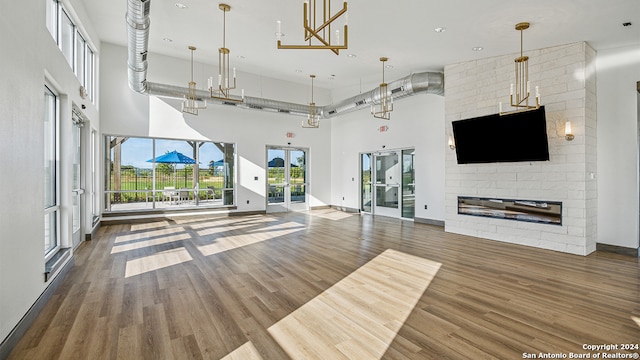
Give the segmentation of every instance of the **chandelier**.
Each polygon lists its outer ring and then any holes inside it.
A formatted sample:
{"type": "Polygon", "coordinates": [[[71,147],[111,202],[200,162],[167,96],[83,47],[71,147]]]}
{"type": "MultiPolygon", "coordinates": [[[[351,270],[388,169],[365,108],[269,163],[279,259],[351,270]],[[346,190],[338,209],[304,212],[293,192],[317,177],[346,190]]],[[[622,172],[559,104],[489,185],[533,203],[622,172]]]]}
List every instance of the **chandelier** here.
{"type": "Polygon", "coordinates": [[[277,45],[278,49],[327,49],[339,56],[339,50],[348,49],[348,23],[347,2],[345,1],[341,10],[331,16],[331,0],[322,0],[321,20],[318,17],[318,7],[317,0],[305,0],[303,7],[303,16],[304,40],[308,43],[305,45],[283,45],[280,40],[283,35],[281,27],[281,21],[277,21],[277,45]],[[332,43],[332,35],[331,24],[344,14],[345,20],[343,30],[343,41],[340,45],[340,30],[336,29],[333,33],[333,37],[334,41],[332,43]],[[322,21],[319,25],[317,21],[322,21]]]}
{"type": "Polygon", "coordinates": [[[538,109],[540,106],[540,95],[538,86],[535,87],[535,105],[529,105],[530,89],[530,83],[528,79],[528,63],[529,57],[523,55],[523,31],[530,27],[530,23],[526,22],[522,22],[515,25],[515,29],[520,31],[520,56],[514,59],[515,67],[515,88],[513,82],[510,86],[510,106],[516,109],[515,110],[509,111],[503,111],[502,102],[499,103],[499,111],[500,115],[529,110],[534,109],[538,109]]]}
{"type": "Polygon", "coordinates": [[[310,75],[311,81],[311,101],[309,105],[309,114],[307,115],[307,119],[302,121],[302,128],[319,128],[320,117],[321,115],[318,111],[315,105],[314,98],[314,88],[313,86],[315,75],[310,75]]]}
{"type": "Polygon", "coordinates": [[[390,112],[393,111],[393,97],[389,94],[388,89],[387,83],[385,83],[384,76],[385,63],[389,59],[385,57],[381,57],[380,60],[382,63],[382,82],[379,87],[379,99],[378,108],[372,103],[371,110],[371,114],[376,118],[388,120],[390,119],[390,112]]]}
{"type": "Polygon", "coordinates": [[[206,109],[206,99],[201,105],[201,101],[197,98],[196,91],[196,83],[193,79],[193,52],[197,49],[193,45],[188,47],[191,52],[191,80],[188,84],[188,90],[187,94],[182,103],[182,112],[188,113],[194,115],[198,115],[198,110],[202,109],[206,109]]]}
{"type": "Polygon", "coordinates": [[[235,66],[231,71],[229,58],[230,56],[230,51],[226,46],[226,13],[230,11],[231,9],[230,5],[222,3],[219,5],[219,9],[223,11],[223,44],[221,48],[219,48],[219,56],[218,63],[219,67],[218,76],[217,87],[214,88],[214,80],[211,76],[208,81],[208,86],[211,98],[239,102],[244,101],[244,90],[243,95],[240,99],[236,98],[231,98],[231,90],[236,89],[236,70],[235,66]]]}

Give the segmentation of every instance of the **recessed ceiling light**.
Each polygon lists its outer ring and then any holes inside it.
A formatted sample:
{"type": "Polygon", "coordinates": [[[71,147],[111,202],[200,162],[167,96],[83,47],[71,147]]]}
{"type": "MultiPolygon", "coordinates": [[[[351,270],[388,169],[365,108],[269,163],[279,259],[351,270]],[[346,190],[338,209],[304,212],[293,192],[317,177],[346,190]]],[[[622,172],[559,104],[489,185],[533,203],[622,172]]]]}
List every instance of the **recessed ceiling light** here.
{"type": "Polygon", "coordinates": [[[347,57],[350,58],[356,58],[357,56],[356,54],[350,53],[352,54],[347,54],[347,57]]]}
{"type": "Polygon", "coordinates": [[[328,78],[330,80],[335,80],[335,76],[337,76],[335,74],[331,74],[328,78]]]}
{"type": "Polygon", "coordinates": [[[164,39],[163,37],[163,41],[168,42],[166,43],[170,43],[174,41],[170,38],[165,37],[164,39]]]}
{"type": "Polygon", "coordinates": [[[302,73],[302,70],[298,69],[296,69],[295,72],[298,73],[302,73]]]}
{"type": "Polygon", "coordinates": [[[485,48],[479,46],[477,47],[473,47],[472,50],[475,51],[481,51],[485,48]]]}
{"type": "Polygon", "coordinates": [[[445,32],[446,30],[446,28],[442,27],[438,27],[434,29],[435,32],[440,33],[445,32]]]}
{"type": "Polygon", "coordinates": [[[180,9],[187,9],[188,7],[188,6],[182,3],[175,3],[175,6],[180,9]]]}
{"type": "Polygon", "coordinates": [[[237,58],[241,60],[244,60],[245,58],[246,57],[242,55],[238,55],[237,58]]]}
{"type": "Polygon", "coordinates": [[[389,70],[391,70],[395,67],[392,65],[385,65],[385,68],[389,70]]]}

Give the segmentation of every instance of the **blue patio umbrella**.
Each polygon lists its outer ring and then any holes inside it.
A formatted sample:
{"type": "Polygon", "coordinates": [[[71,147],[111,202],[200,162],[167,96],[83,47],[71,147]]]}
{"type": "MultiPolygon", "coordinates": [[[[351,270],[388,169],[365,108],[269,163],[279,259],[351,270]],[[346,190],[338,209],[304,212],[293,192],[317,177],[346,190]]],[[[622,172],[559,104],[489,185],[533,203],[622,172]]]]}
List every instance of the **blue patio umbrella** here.
{"type": "MultiPolygon", "coordinates": [[[[195,160],[175,150],[173,151],[162,155],[155,158],[155,163],[163,163],[184,164],[195,164],[196,162],[195,160]]],[[[154,158],[146,161],[149,162],[154,162],[154,158]]]]}
{"type": "MultiPolygon", "coordinates": [[[[147,160],[147,162],[163,163],[176,164],[195,164],[196,162],[195,160],[175,150],[173,151],[159,156],[154,159],[147,160]]],[[[174,167],[174,186],[176,182],[176,170],[174,167]]]]}

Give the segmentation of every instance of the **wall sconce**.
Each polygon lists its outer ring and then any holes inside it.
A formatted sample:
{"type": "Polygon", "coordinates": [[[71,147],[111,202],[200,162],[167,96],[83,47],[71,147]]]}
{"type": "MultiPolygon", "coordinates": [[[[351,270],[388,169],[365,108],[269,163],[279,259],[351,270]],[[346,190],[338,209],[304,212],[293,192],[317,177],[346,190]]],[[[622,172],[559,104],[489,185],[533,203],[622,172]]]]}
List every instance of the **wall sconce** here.
{"type": "Polygon", "coordinates": [[[574,138],[571,127],[571,122],[569,121],[568,120],[565,124],[565,140],[570,141],[572,141],[574,138]]]}
{"type": "Polygon", "coordinates": [[[452,150],[455,150],[455,144],[453,136],[449,136],[448,141],[449,148],[452,150]]]}

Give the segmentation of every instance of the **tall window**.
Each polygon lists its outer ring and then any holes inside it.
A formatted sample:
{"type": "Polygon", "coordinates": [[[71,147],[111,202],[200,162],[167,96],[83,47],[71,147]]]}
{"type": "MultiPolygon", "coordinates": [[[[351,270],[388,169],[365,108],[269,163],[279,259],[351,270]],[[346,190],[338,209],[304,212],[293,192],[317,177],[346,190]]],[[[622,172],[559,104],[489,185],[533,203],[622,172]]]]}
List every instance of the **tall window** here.
{"type": "Polygon", "coordinates": [[[94,84],[94,66],[95,68],[94,60],[95,54],[87,44],[86,49],[86,62],[85,60],[86,73],[84,83],[84,85],[87,91],[89,99],[93,102],[95,93],[94,84]]]}
{"type": "Polygon", "coordinates": [[[86,90],[88,98],[93,102],[95,91],[94,87],[95,71],[95,54],[88,43],[86,36],[83,36],[71,17],[59,0],[46,0],[46,26],[65,58],[76,75],[80,83],[86,90]]]}
{"type": "Polygon", "coordinates": [[[85,53],[86,55],[86,42],[82,36],[78,33],[76,36],[76,64],[75,69],[76,75],[80,83],[86,88],[85,74],[87,69],[85,66],[86,58],[85,53]]]}
{"type": "Polygon", "coordinates": [[[44,225],[45,232],[44,235],[44,251],[46,259],[51,256],[59,249],[59,211],[58,188],[58,165],[57,161],[58,147],[57,135],[58,121],[58,103],[56,95],[45,85],[45,107],[44,130],[44,225]]]}
{"type": "Polygon", "coordinates": [[[57,0],[46,0],[46,24],[47,28],[56,42],[57,44],[58,36],[57,37],[58,32],[57,26],[58,24],[58,4],[57,0]]]}
{"type": "Polygon", "coordinates": [[[67,61],[73,70],[74,64],[74,47],[75,25],[65,11],[62,9],[60,19],[60,36],[58,40],[60,48],[67,61]]]}

